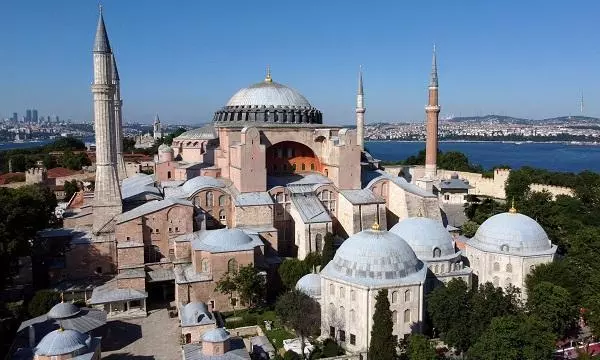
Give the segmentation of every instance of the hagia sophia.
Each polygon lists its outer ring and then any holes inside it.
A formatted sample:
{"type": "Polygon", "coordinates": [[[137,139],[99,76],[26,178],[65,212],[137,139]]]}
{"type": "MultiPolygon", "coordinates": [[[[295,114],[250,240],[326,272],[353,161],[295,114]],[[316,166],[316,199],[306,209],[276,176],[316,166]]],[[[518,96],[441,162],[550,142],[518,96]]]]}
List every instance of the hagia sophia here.
{"type": "MultiPolygon", "coordinates": [[[[557,249],[537,222],[514,209],[487,219],[471,239],[461,236],[458,229],[448,225],[440,205],[445,199],[439,195],[454,179],[441,178],[436,165],[438,117],[438,76],[435,48],[428,90],[426,158],[425,173],[412,179],[391,175],[365,150],[363,137],[366,111],[362,70],[359,74],[356,98],[356,129],[327,124],[327,117],[294,88],[278,83],[268,69],[265,78],[236,92],[213,116],[212,122],[174,138],[171,145],[161,144],[156,155],[154,175],[128,174],[123,161],[120,77],[101,13],[93,47],[93,98],[96,145],[96,179],[93,193],[83,193],[79,206],[65,210],[62,228],[41,231],[42,241],[67,241],[70,249],[50,272],[51,281],[68,296],[84,298],[90,307],[105,311],[109,320],[146,315],[148,299],[154,296],[174,299],[178,309],[184,345],[184,359],[216,359],[241,350],[227,332],[215,324],[212,312],[233,310],[236,300],[215,290],[218,280],[243,266],[252,265],[263,274],[268,284],[276,284],[277,268],[286,257],[306,258],[308,254],[322,251],[326,233],[335,235],[337,251],[333,260],[318,273],[305,275],[296,287],[318,300],[321,306],[321,336],[337,339],[350,353],[368,349],[376,293],[381,289],[388,289],[395,334],[400,338],[420,330],[425,320],[425,297],[437,285],[457,277],[470,284],[490,282],[499,287],[511,285],[524,289],[524,277],[538,264],[553,261],[557,249]]],[[[30,349],[37,360],[59,354],[61,359],[79,359],[84,352],[97,359],[96,341],[74,330],[50,332],[30,349]],[[51,340],[57,346],[64,340],[71,348],[46,350],[51,340]]]]}

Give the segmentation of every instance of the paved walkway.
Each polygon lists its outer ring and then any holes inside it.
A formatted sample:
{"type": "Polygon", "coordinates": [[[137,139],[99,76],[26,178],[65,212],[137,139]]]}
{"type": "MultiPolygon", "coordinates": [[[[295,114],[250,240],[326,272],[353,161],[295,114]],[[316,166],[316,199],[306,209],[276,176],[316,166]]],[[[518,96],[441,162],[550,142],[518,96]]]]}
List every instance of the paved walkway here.
{"type": "Polygon", "coordinates": [[[111,321],[106,326],[106,333],[103,338],[102,345],[103,350],[102,355],[102,360],[180,360],[182,355],[179,343],[180,339],[180,331],[177,318],[169,318],[167,309],[158,309],[150,312],[148,317],[136,319],[111,321]]]}

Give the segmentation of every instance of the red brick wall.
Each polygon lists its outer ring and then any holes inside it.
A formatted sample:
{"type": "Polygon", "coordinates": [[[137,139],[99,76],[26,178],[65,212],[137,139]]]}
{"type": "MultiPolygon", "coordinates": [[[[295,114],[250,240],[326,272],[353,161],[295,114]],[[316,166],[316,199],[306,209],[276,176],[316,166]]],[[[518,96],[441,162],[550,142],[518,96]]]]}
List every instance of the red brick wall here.
{"type": "Polygon", "coordinates": [[[117,249],[117,259],[119,268],[122,268],[134,265],[144,265],[144,249],[143,245],[138,247],[130,247],[117,249]]]}

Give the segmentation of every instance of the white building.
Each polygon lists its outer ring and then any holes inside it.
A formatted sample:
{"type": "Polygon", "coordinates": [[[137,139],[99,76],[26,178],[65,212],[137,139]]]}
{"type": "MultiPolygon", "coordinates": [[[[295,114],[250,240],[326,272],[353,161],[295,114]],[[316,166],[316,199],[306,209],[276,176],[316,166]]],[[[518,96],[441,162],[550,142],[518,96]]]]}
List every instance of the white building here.
{"type": "Polygon", "coordinates": [[[425,290],[426,294],[442,282],[446,283],[454,278],[460,278],[470,285],[471,283],[472,269],[464,265],[462,251],[456,251],[455,245],[451,235],[441,222],[423,217],[412,217],[400,221],[389,230],[406,241],[415,253],[418,258],[425,263],[429,270],[426,289],[425,290]]]}
{"type": "Polygon", "coordinates": [[[470,265],[480,284],[490,282],[496,286],[505,287],[512,285],[521,289],[525,298],[525,280],[527,275],[539,264],[552,262],[558,246],[552,244],[542,227],[534,220],[527,216],[517,213],[513,207],[509,212],[495,215],[486,220],[479,228],[474,237],[468,240],[465,245],[465,255],[469,259],[470,265]]]}
{"type": "Polygon", "coordinates": [[[394,323],[393,334],[401,338],[415,331],[419,331],[424,317],[423,300],[427,269],[404,240],[391,232],[379,229],[379,225],[375,224],[372,229],[362,231],[349,237],[338,249],[334,258],[321,272],[321,335],[337,339],[350,352],[360,352],[368,349],[375,307],[375,298],[380,289],[387,289],[394,323]]]}

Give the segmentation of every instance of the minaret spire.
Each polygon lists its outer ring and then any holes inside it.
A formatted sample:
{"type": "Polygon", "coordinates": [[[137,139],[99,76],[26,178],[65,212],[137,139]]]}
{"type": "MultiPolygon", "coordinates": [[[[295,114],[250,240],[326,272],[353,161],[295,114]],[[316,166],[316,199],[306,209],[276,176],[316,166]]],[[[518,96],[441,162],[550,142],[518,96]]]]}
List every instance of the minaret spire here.
{"type": "Polygon", "coordinates": [[[425,106],[426,116],[426,150],[425,173],[425,177],[429,179],[434,179],[437,175],[437,162],[438,140],[438,121],[440,110],[438,99],[438,83],[437,60],[436,48],[434,44],[433,48],[432,67],[430,81],[428,89],[428,105],[425,106]]]}
{"type": "Polygon", "coordinates": [[[357,143],[361,148],[361,150],[364,150],[364,116],[366,109],[364,105],[363,79],[362,72],[362,66],[359,67],[358,81],[358,85],[356,105],[356,115],[357,137],[357,143]]]}
{"type": "Polygon", "coordinates": [[[94,127],[96,142],[96,176],[93,209],[93,231],[99,234],[114,217],[122,212],[122,202],[115,161],[116,157],[116,134],[114,101],[115,97],[115,89],[113,73],[114,61],[102,13],[100,11],[93,50],[94,77],[92,87],[94,103],[94,127]]]}
{"type": "Polygon", "coordinates": [[[123,140],[122,117],[122,102],[120,90],[120,80],[117,63],[114,54],[111,54],[112,70],[112,81],[114,88],[113,106],[114,108],[114,126],[115,152],[116,156],[115,161],[118,179],[121,181],[127,177],[127,173],[123,155],[123,140]]]}

